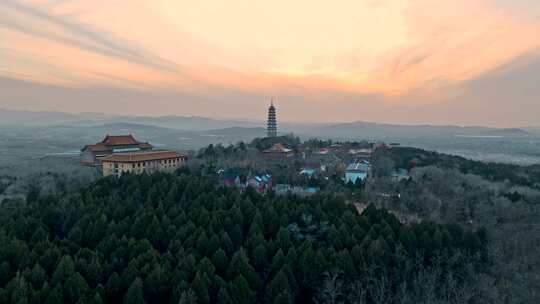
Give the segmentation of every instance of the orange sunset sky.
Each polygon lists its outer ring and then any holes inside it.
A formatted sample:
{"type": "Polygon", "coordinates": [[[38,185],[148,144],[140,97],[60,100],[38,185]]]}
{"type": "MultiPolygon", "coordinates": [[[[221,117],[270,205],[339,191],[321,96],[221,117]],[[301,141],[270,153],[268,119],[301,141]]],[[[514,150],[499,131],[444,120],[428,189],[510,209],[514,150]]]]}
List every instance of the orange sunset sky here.
{"type": "Polygon", "coordinates": [[[291,121],[352,121],[357,120],[401,123],[472,124],[507,126],[540,125],[540,0],[280,0],[270,1],[248,0],[144,0],[0,0],[0,107],[12,109],[104,112],[135,115],[187,115],[263,119],[265,108],[271,96],[276,99],[281,119],[291,121]]]}

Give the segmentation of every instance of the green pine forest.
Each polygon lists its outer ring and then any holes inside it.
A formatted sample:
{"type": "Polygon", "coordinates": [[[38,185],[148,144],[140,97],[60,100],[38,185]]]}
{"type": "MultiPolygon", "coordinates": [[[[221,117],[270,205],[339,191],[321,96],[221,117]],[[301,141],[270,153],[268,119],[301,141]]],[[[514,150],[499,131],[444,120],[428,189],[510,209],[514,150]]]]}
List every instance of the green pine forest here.
{"type": "Polygon", "coordinates": [[[401,224],[393,214],[370,205],[360,213],[354,207],[333,196],[321,195],[304,198],[293,196],[260,195],[250,188],[245,191],[216,187],[214,182],[198,173],[184,169],[172,174],[160,174],[101,179],[80,189],[49,196],[29,196],[26,202],[4,201],[0,215],[0,303],[308,303],[418,303],[427,299],[434,303],[490,303],[483,293],[482,279],[489,271],[488,236],[484,229],[470,231],[453,224],[437,224],[427,221],[409,225],[401,224]]]}

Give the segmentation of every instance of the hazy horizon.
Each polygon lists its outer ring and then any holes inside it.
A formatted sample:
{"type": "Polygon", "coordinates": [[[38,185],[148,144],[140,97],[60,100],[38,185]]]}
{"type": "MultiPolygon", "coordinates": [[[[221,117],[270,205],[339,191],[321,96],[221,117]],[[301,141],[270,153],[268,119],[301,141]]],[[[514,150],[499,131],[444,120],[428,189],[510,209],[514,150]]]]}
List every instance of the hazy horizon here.
{"type": "Polygon", "coordinates": [[[108,113],[112,114],[158,116],[172,115],[232,119],[264,120],[266,107],[272,97],[277,103],[280,121],[310,123],[317,122],[334,123],[358,121],[414,125],[418,124],[505,127],[539,126],[540,109],[540,2],[528,0],[431,1],[421,0],[387,1],[341,1],[337,3],[276,1],[271,3],[252,1],[219,1],[190,3],[182,1],[106,1],[4,0],[0,7],[0,107],[23,110],[108,113]]]}
{"type": "MultiPolygon", "coordinates": [[[[167,114],[163,115],[159,114],[155,115],[151,115],[123,114],[119,113],[115,114],[100,112],[80,112],[56,110],[34,110],[0,107],[0,112],[4,111],[9,112],[34,113],[34,114],[43,113],[53,113],[81,116],[82,119],[86,116],[91,116],[98,121],[98,116],[102,116],[103,121],[107,123],[107,119],[116,119],[127,118],[134,119],[141,118],[139,119],[150,118],[154,119],[163,118],[187,118],[206,119],[218,121],[239,122],[251,123],[256,124],[260,124],[259,128],[266,128],[266,118],[259,119],[255,118],[239,117],[227,117],[195,115],[167,114]]],[[[474,124],[448,124],[426,123],[400,123],[385,121],[353,120],[349,121],[327,121],[323,122],[303,121],[297,121],[279,120],[278,125],[283,124],[288,126],[295,125],[332,125],[360,123],[384,125],[407,126],[421,126],[444,127],[472,127],[502,129],[511,129],[540,128],[540,124],[534,125],[519,125],[507,127],[503,127],[474,124]]],[[[119,119],[110,123],[123,123],[119,119]]],[[[136,124],[138,122],[130,122],[128,121],[124,123],[132,123],[136,124]]]]}

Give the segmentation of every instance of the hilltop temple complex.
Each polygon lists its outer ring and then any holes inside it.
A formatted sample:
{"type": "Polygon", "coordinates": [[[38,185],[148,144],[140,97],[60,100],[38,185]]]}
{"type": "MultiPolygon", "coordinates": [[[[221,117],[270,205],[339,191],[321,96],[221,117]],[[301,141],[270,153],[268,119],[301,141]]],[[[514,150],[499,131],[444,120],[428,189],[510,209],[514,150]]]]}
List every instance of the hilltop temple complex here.
{"type": "Polygon", "coordinates": [[[187,160],[187,156],[183,154],[173,151],[161,150],[155,151],[150,143],[137,141],[132,135],[107,135],[101,142],[94,144],[85,146],[81,151],[81,162],[83,165],[99,167],[102,169],[103,176],[120,176],[127,173],[134,174],[161,172],[171,172],[183,166],[187,160]]]}

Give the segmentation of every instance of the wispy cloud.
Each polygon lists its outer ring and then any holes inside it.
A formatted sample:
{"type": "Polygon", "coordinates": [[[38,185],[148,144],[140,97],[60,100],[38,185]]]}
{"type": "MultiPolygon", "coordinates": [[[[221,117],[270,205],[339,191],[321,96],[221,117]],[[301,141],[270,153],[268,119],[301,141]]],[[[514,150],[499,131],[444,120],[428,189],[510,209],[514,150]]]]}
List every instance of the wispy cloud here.
{"type": "MultiPolygon", "coordinates": [[[[179,72],[179,66],[169,61],[167,61],[153,54],[148,50],[142,47],[124,40],[120,37],[113,34],[98,30],[90,26],[71,20],[65,16],[60,17],[52,14],[43,8],[36,8],[18,1],[8,0],[4,0],[0,2],[0,11],[3,17],[0,20],[0,27],[18,32],[41,39],[45,39],[109,57],[157,69],[167,73],[175,73],[179,72]]],[[[54,3],[59,4],[60,0],[54,3]]]]}
{"type": "MultiPolygon", "coordinates": [[[[56,69],[56,78],[65,77],[65,84],[84,86],[100,84],[177,90],[205,91],[217,88],[229,88],[251,92],[281,91],[289,93],[325,91],[352,94],[377,94],[385,96],[401,96],[424,89],[435,93],[440,86],[455,85],[479,77],[540,47],[540,21],[534,13],[520,14],[520,6],[502,5],[500,0],[401,0],[384,0],[372,1],[342,0],[338,3],[306,0],[288,1],[216,0],[210,1],[166,0],[144,1],[140,0],[90,1],[2,0],[0,7],[0,50],[10,50],[10,55],[0,59],[1,73],[6,76],[32,75],[28,78],[49,82],[51,69],[56,69]],[[33,58],[26,62],[21,58],[33,58]]],[[[525,0],[533,8],[529,11],[540,12],[540,4],[525,0]]]]}

